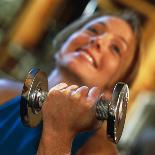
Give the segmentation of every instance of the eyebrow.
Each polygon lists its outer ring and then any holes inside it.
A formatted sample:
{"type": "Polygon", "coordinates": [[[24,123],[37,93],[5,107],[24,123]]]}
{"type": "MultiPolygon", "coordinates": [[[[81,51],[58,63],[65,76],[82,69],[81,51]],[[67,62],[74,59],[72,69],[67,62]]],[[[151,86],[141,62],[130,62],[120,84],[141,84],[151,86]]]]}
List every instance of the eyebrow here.
{"type": "Polygon", "coordinates": [[[107,25],[103,22],[102,23],[101,21],[97,23],[105,27],[106,29],[107,27],[107,25]]]}
{"type": "Polygon", "coordinates": [[[100,22],[95,23],[102,26],[100,27],[103,27],[105,29],[103,30],[108,29],[107,25],[103,22],[100,21],[100,22]]]}
{"type": "MultiPolygon", "coordinates": [[[[118,36],[120,39],[121,40],[125,43],[128,48],[128,43],[126,41],[122,36],[118,35],[118,36]]],[[[99,24],[103,25],[104,27],[108,29],[107,25],[103,22],[100,21],[99,24]]]]}
{"type": "MultiPolygon", "coordinates": [[[[122,40],[127,47],[128,49],[128,43],[127,42],[122,36],[118,35],[118,36],[120,39],[121,40],[122,40]]],[[[109,28],[107,26],[104,22],[100,21],[97,23],[99,24],[106,28],[107,29],[109,28]]]]}

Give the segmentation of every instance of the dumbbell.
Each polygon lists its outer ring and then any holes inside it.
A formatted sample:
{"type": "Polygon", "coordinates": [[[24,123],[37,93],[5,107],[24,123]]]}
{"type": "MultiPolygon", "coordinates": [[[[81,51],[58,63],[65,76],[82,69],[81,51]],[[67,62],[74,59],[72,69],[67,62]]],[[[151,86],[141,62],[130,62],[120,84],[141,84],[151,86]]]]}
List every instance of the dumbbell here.
{"type": "MultiPolygon", "coordinates": [[[[21,97],[20,109],[21,119],[24,125],[28,126],[29,127],[35,127],[41,122],[42,118],[41,113],[41,109],[48,93],[48,79],[46,73],[40,70],[41,69],[32,68],[29,72],[25,80],[21,97]]],[[[124,126],[126,115],[127,107],[129,96],[129,90],[127,84],[120,82],[119,82],[114,87],[111,100],[107,100],[101,99],[97,101],[96,106],[96,118],[99,120],[103,120],[101,121],[107,120],[107,135],[110,140],[115,143],[118,143],[122,134],[124,126]]]]}

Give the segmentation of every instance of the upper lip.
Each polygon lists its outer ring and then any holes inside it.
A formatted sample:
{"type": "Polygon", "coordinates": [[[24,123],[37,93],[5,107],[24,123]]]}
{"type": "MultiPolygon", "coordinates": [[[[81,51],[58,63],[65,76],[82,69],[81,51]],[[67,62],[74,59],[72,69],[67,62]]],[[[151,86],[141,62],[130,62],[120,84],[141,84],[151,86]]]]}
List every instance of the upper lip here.
{"type": "Polygon", "coordinates": [[[88,54],[93,60],[93,64],[96,69],[98,65],[97,66],[97,62],[94,55],[93,55],[91,51],[93,51],[87,48],[82,48],[76,51],[81,52],[79,51],[84,52],[88,54]]]}

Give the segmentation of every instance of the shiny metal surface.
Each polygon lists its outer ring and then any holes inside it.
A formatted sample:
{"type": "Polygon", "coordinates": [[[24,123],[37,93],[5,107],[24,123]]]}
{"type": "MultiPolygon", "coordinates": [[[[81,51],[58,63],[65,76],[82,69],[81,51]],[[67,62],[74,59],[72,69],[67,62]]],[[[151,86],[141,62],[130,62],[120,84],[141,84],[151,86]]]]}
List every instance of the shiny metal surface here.
{"type": "Polygon", "coordinates": [[[107,127],[107,134],[110,139],[115,143],[118,143],[119,139],[120,140],[123,130],[125,122],[127,109],[127,106],[129,98],[129,90],[128,85],[120,82],[118,83],[117,83],[113,91],[111,103],[110,103],[108,112],[107,127]]]}
{"type": "Polygon", "coordinates": [[[96,117],[98,120],[102,120],[103,121],[108,119],[108,110],[110,101],[101,99],[99,99],[96,104],[96,117]]]}
{"type": "Polygon", "coordinates": [[[37,69],[34,68],[30,70],[25,80],[22,93],[21,96],[20,111],[21,115],[21,119],[24,124],[30,127],[34,127],[38,125],[40,123],[41,119],[41,107],[46,97],[46,95],[48,91],[48,86],[47,75],[45,74],[46,73],[37,69]]]}
{"type": "MultiPolygon", "coordinates": [[[[20,106],[21,115],[21,119],[24,124],[30,127],[36,127],[40,122],[42,120],[41,111],[42,106],[46,98],[48,91],[48,79],[46,74],[38,69],[32,68],[34,69],[31,69],[24,83],[20,106]]],[[[128,99],[129,99],[129,90],[127,85],[123,83],[120,82],[115,85],[112,96],[112,100],[111,101],[109,100],[101,99],[97,102],[96,107],[96,118],[99,120],[103,120],[101,121],[107,120],[107,134],[111,141],[115,143],[118,143],[122,134],[122,133],[124,126],[126,115],[128,99]]]]}

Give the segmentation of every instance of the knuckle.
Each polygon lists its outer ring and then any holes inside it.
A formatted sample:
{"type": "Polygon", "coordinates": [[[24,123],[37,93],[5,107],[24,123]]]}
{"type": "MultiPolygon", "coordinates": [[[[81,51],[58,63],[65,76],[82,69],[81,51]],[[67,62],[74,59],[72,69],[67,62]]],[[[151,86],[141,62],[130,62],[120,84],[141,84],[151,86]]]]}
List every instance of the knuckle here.
{"type": "Polygon", "coordinates": [[[77,93],[74,92],[71,96],[73,100],[80,100],[81,98],[81,94],[78,92],[79,93],[75,92],[77,93]]]}
{"type": "Polygon", "coordinates": [[[79,88],[78,87],[80,86],[76,85],[71,85],[71,87],[79,88]]]}
{"type": "Polygon", "coordinates": [[[92,107],[92,106],[96,105],[96,104],[95,100],[93,100],[89,98],[88,98],[86,102],[87,102],[88,106],[92,107]]]}
{"type": "Polygon", "coordinates": [[[80,86],[80,92],[84,91],[88,91],[90,89],[86,86],[82,86],[81,88],[80,86]]]}
{"type": "Polygon", "coordinates": [[[68,87],[68,85],[66,83],[62,82],[63,83],[59,83],[57,86],[58,89],[60,89],[64,87],[68,87]]]}
{"type": "Polygon", "coordinates": [[[90,109],[92,106],[92,101],[88,101],[87,99],[86,103],[86,107],[90,109]]]}
{"type": "Polygon", "coordinates": [[[65,96],[69,96],[69,95],[71,91],[67,89],[63,89],[65,90],[60,90],[60,93],[65,96]]]}
{"type": "Polygon", "coordinates": [[[66,85],[66,86],[68,85],[64,82],[62,82],[59,84],[57,85],[66,85]]]}
{"type": "Polygon", "coordinates": [[[53,90],[49,92],[48,95],[48,96],[53,97],[54,96],[58,96],[60,94],[60,90],[53,90]]]}
{"type": "Polygon", "coordinates": [[[87,86],[83,86],[80,88],[89,89],[89,87],[87,86]]]}

